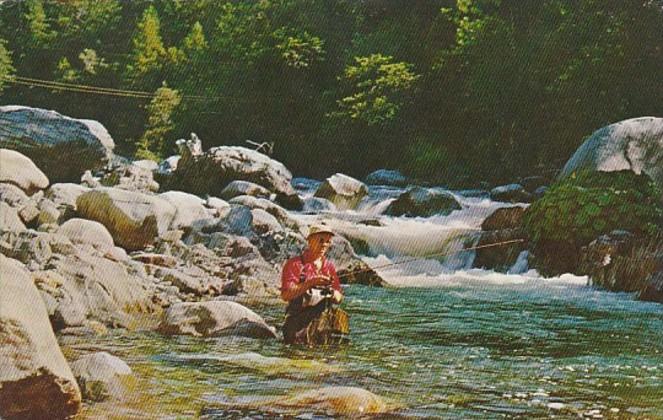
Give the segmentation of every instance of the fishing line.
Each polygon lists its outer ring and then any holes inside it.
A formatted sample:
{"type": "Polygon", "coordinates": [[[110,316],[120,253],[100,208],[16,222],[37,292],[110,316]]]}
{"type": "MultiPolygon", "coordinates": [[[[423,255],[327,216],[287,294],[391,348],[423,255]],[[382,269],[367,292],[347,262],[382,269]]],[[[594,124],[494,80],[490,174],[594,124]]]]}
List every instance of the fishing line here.
{"type": "Polygon", "coordinates": [[[428,254],[404,260],[376,266],[374,267],[369,267],[351,271],[339,276],[339,278],[344,278],[364,272],[375,271],[375,270],[397,265],[408,263],[431,257],[438,256],[438,257],[451,255],[462,252],[475,250],[494,247],[510,244],[525,242],[525,239],[515,239],[501,242],[476,246],[448,252],[446,251],[428,254]]]}

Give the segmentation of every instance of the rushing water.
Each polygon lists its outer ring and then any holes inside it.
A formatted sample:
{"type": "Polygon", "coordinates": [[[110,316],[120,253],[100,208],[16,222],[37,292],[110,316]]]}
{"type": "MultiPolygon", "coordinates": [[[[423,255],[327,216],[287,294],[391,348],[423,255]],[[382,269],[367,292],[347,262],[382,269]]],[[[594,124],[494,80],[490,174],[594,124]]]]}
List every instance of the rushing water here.
{"type": "MultiPolygon", "coordinates": [[[[383,397],[396,407],[390,416],[458,418],[542,417],[575,418],[663,418],[663,305],[635,301],[631,295],[604,292],[588,287],[586,278],[567,275],[552,279],[542,279],[533,271],[527,271],[522,257],[516,274],[503,274],[469,268],[473,256],[465,251],[462,258],[425,259],[385,268],[378,272],[394,287],[382,288],[347,286],[344,306],[351,316],[351,344],[342,347],[310,349],[285,346],[278,341],[237,338],[200,339],[188,337],[165,338],[153,333],[116,331],[108,336],[65,343],[65,350],[73,354],[104,349],[124,358],[134,369],[136,378],[126,401],[94,404],[85,411],[91,416],[182,418],[202,415],[207,418],[272,418],[268,407],[240,411],[228,407],[233,404],[294,395],[302,390],[329,385],[358,386],[383,397]],[[284,358],[264,364],[253,355],[284,358]]],[[[379,216],[386,200],[394,197],[391,190],[363,203],[361,212],[325,213],[324,218],[338,230],[367,242],[370,249],[365,259],[373,267],[414,255],[456,251],[497,204],[482,198],[462,198],[464,209],[445,217],[406,220],[379,216]],[[383,226],[356,225],[357,218],[378,216],[383,226]]],[[[252,307],[274,326],[283,322],[283,305],[264,304],[252,307]]],[[[324,414],[301,411],[298,418],[324,418],[324,414]]],[[[321,217],[301,215],[306,220],[321,217]]]]}

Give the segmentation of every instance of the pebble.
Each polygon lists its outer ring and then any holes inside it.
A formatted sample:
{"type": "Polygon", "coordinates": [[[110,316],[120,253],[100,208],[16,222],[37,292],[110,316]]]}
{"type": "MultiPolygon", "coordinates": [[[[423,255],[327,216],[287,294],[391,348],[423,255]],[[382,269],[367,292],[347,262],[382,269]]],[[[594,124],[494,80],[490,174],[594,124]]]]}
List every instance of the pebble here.
{"type": "Polygon", "coordinates": [[[555,410],[560,410],[564,408],[565,406],[565,404],[561,403],[550,403],[546,406],[549,408],[555,410]]]}

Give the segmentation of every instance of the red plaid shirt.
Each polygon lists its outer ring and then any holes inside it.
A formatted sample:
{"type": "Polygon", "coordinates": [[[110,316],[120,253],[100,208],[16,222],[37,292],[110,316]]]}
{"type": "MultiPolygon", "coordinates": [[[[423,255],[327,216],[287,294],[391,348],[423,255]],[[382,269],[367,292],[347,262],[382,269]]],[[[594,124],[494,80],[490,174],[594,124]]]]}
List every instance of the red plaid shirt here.
{"type": "Polygon", "coordinates": [[[303,272],[306,280],[319,275],[324,275],[332,278],[332,282],[331,287],[335,290],[342,292],[339,278],[332,262],[323,257],[321,270],[318,271],[308,250],[306,250],[301,256],[293,257],[286,262],[283,268],[281,280],[281,290],[287,290],[300,283],[300,276],[303,272]]]}

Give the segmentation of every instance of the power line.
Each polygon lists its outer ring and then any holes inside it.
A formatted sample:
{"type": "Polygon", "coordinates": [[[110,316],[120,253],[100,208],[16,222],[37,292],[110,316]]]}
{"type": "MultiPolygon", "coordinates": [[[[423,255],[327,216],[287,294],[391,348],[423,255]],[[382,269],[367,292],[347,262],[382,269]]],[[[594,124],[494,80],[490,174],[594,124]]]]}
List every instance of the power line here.
{"type": "MultiPolygon", "coordinates": [[[[144,99],[153,99],[158,95],[154,92],[109,88],[98,86],[86,85],[25,77],[21,76],[6,76],[2,79],[9,83],[34,87],[49,88],[55,90],[68,91],[72,92],[125,97],[130,97],[144,99]]],[[[213,101],[221,99],[223,97],[208,97],[197,95],[182,95],[181,98],[185,100],[213,101]]]]}

